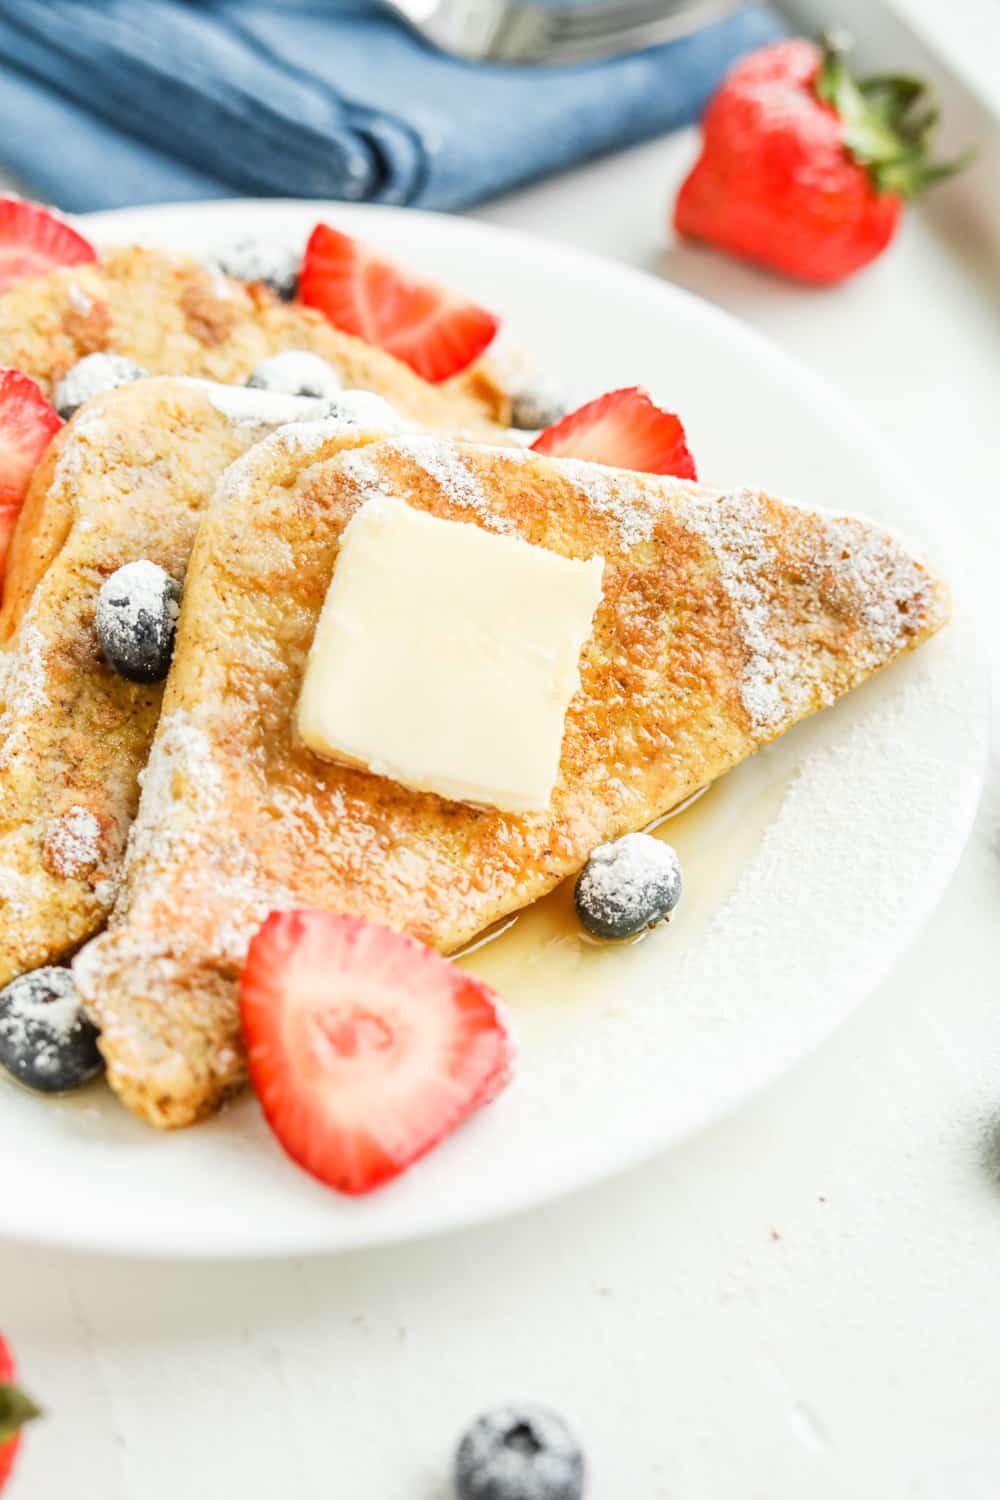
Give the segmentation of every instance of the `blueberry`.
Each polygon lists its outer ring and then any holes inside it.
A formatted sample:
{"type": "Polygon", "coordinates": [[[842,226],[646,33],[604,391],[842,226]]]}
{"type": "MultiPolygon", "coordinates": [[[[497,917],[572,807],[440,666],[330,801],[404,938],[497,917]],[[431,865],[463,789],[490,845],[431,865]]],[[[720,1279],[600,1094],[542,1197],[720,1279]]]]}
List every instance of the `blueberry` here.
{"type": "Polygon", "coordinates": [[[105,392],[147,377],[148,372],[123,356],[105,353],[95,353],[86,356],[75,364],[56,385],[53,399],[56,411],[67,422],[85,402],[105,392]]]}
{"type": "Polygon", "coordinates": [[[105,1066],[97,1045],[98,1031],[84,1014],[72,975],[68,969],[49,967],[25,974],[0,990],[0,1064],[25,1086],[49,1094],[71,1090],[98,1076],[105,1066]]]}
{"type": "Polygon", "coordinates": [[[607,939],[625,939],[667,920],[681,898],[682,880],[679,860],[674,848],[647,834],[633,833],[595,849],[577,880],[575,895],[577,913],[584,927],[595,936],[607,939]]]}
{"type": "Polygon", "coordinates": [[[303,251],[284,244],[261,241],[250,235],[245,235],[214,252],[211,262],[224,274],[243,282],[266,282],[282,300],[292,301],[297,293],[303,251]]]}
{"type": "Polygon", "coordinates": [[[511,398],[512,404],[510,426],[524,430],[544,429],[560,421],[567,414],[568,404],[562,392],[543,379],[539,378],[512,392],[511,398]]]}
{"type": "Polygon", "coordinates": [[[535,1405],[510,1405],[481,1416],[462,1438],[455,1460],[455,1481],[458,1500],[580,1500],[584,1490],[585,1466],[582,1451],[561,1417],[535,1405]]]}
{"type": "Polygon", "coordinates": [[[342,391],[342,382],[338,373],[322,358],[305,350],[287,350],[270,357],[257,365],[246,383],[251,387],[296,396],[323,398],[334,398],[342,391]]]}
{"type": "Polygon", "coordinates": [[[169,670],[179,609],[180,586],[161,568],[146,559],[122,566],[105,581],[99,592],[96,613],[96,631],[104,656],[115,672],[131,681],[149,683],[162,680],[169,670]]]}
{"type": "Polygon", "coordinates": [[[413,425],[406,422],[385,399],[371,392],[360,390],[345,390],[331,399],[327,414],[329,418],[381,431],[403,431],[413,425]]]}

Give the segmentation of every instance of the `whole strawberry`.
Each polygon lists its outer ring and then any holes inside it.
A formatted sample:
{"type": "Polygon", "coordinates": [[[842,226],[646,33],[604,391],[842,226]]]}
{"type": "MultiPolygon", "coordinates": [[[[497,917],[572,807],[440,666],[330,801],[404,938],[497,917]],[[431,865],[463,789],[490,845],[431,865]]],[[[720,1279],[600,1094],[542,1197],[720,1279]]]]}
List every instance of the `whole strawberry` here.
{"type": "Polygon", "coordinates": [[[13,1466],[21,1440],[21,1429],[26,1422],[39,1415],[39,1410],[34,1404],[14,1383],[16,1371],[12,1354],[4,1337],[0,1334],[0,1489],[4,1486],[13,1466]]]}
{"type": "Polygon", "coordinates": [[[926,83],[906,75],[878,75],[856,82],[845,65],[843,39],[830,37],[819,47],[805,40],[778,42],[747,56],[730,71],[704,115],[702,155],[680,189],[674,211],[675,229],[802,280],[819,283],[839,282],[876,257],[890,243],[904,202],[960,168],[966,160],[935,164],[930,159],[930,142],[938,117],[926,83]]]}

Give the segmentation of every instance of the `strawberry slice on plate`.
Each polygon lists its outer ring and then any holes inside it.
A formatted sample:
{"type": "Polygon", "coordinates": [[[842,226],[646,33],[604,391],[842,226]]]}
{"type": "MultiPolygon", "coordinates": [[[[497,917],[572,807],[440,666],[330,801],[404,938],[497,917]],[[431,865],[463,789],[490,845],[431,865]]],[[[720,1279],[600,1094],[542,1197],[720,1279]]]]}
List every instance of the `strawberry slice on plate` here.
{"type": "Polygon", "coordinates": [[[438,383],[460,372],[480,356],[496,335],[500,320],[474,302],[435,283],[415,275],[359,241],[320,222],[314,229],[307,246],[301,273],[299,295],[303,302],[320,310],[337,327],[393,354],[427,381],[438,383]]]}
{"type": "Polygon", "coordinates": [[[612,391],[584,405],[541,433],[532,445],[534,451],[557,457],[570,457],[636,471],[668,475],[693,480],[697,478],[695,464],[687,446],[684,428],[677,416],[656,406],[646,391],[637,386],[612,391]]]}
{"type": "Polygon", "coordinates": [[[10,539],[32,477],[53,436],[63,423],[34,380],[16,369],[0,368],[0,579],[10,539]]]}
{"type": "Polygon", "coordinates": [[[250,1077],[269,1123],[286,1152],[311,1174],[342,1193],[361,1195],[396,1177],[499,1091],[509,1079],[513,1048],[497,997],[489,988],[413,938],[355,917],[314,910],[272,912],[252,941],[243,975],[240,1000],[250,1077]]]}
{"type": "Polygon", "coordinates": [[[62,220],[40,205],[10,197],[0,197],[0,294],[18,281],[27,277],[46,273],[58,267],[96,261],[97,252],[89,242],[62,220]]]}

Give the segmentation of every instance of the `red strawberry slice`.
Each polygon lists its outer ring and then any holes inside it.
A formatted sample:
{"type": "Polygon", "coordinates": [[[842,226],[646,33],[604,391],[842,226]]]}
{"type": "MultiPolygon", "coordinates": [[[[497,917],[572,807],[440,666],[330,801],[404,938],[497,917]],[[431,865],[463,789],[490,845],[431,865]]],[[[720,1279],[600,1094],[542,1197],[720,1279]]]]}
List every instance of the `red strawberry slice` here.
{"type": "Polygon", "coordinates": [[[54,434],[63,424],[35,382],[22,372],[9,368],[0,368],[0,579],[12,532],[32,477],[54,434]]]}
{"type": "Polygon", "coordinates": [[[38,1407],[14,1384],[16,1373],[14,1360],[8,1342],[0,1334],[0,1489],[4,1485],[13,1467],[21,1442],[21,1429],[25,1423],[40,1415],[38,1407]]]}
{"type": "Polygon", "coordinates": [[[458,294],[407,271],[360,242],[320,222],[312,232],[305,254],[300,281],[300,300],[322,311],[335,326],[391,353],[429,382],[440,382],[458,373],[482,354],[497,332],[500,323],[494,315],[458,294]]]}
{"type": "Polygon", "coordinates": [[[94,247],[82,236],[42,206],[13,197],[0,197],[0,294],[17,281],[30,276],[44,274],[57,267],[96,261],[97,256],[94,247]]]}
{"type": "Polygon", "coordinates": [[[396,1177],[505,1086],[510,1074],[513,1048],[494,992],[413,938],[351,916],[313,910],[273,912],[252,941],[242,981],[241,1006],[250,1076],[266,1116],[285,1151],[311,1174],[343,1193],[361,1195],[396,1177]]]}
{"type": "Polygon", "coordinates": [[[636,471],[670,475],[693,480],[697,478],[694,461],[687,447],[684,428],[677,416],[656,406],[644,389],[633,387],[612,391],[584,405],[541,433],[531,447],[536,451],[557,457],[571,457],[636,471]]]}

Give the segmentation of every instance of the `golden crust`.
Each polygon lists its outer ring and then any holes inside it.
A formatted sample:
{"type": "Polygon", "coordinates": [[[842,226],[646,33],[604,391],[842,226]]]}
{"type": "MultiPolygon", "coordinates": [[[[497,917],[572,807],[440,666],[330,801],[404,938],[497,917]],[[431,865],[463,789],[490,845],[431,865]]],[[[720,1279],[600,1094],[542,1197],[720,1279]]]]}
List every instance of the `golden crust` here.
{"type": "Polygon", "coordinates": [[[345,387],[380,393],[403,415],[427,427],[485,437],[509,416],[509,402],[490,366],[484,362],[441,386],[430,385],[392,356],[334,328],[317,312],[298,303],[282,303],[262,283],[249,286],[218,275],[196,259],[133,246],[109,251],[99,262],[72,267],[20,282],[0,298],[0,366],[13,366],[33,376],[49,395],[57,381],[84,355],[105,350],[126,356],[152,374],[203,376],[224,383],[243,383],[261,360],[286,348],[307,349],[326,359],[341,373],[345,387]]]}
{"type": "Polygon", "coordinates": [[[261,428],[231,422],[198,385],[151,378],[93,400],[57,437],[34,480],[13,541],[0,627],[0,986],[28,969],[61,959],[102,926],[114,901],[127,834],[138,800],[138,780],[159,716],[163,685],[135,685],[114,674],[101,657],[94,626],[95,601],[101,582],[123,563],[146,557],[183,579],[196,526],[222,471],[261,435],[261,428]]]}
{"type": "Polygon", "coordinates": [[[210,1112],[244,1077],[236,989],[248,939],[269,909],[294,905],[327,907],[392,924],[448,953],[577,870],[597,843],[635,830],[937,629],[948,615],[945,587],[893,539],[866,522],[807,512],[751,491],[724,496],[697,486],[502,450],[400,438],[342,457],[301,449],[279,432],[230,469],[198,534],[183,604],[177,648],[112,928],[77,959],[78,982],[102,1032],[111,1083],[128,1107],[159,1126],[182,1126],[210,1112]],[[435,514],[507,530],[571,557],[605,556],[604,598],[581,661],[581,686],[568,711],[560,772],[550,813],[517,817],[458,804],[313,757],[294,737],[293,715],[309,646],[348,517],[375,490],[394,492],[435,514]]]}

